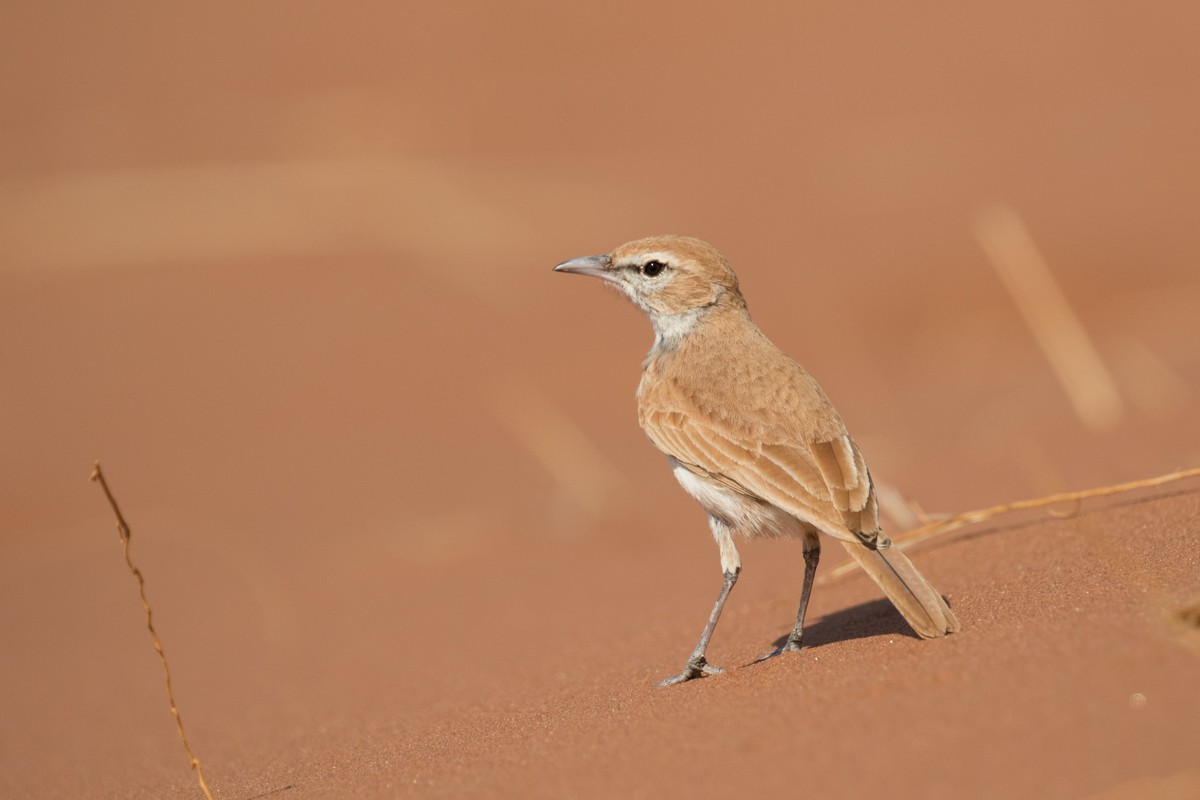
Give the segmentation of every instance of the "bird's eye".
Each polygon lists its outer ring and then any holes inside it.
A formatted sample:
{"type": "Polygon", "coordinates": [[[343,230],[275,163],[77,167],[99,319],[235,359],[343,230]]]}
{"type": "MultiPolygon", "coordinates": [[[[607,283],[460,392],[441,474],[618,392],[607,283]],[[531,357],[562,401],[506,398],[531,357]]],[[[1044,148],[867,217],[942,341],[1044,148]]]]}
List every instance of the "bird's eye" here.
{"type": "Polygon", "coordinates": [[[651,260],[642,265],[641,272],[648,277],[655,277],[661,273],[666,268],[666,264],[658,260],[651,260]]]}

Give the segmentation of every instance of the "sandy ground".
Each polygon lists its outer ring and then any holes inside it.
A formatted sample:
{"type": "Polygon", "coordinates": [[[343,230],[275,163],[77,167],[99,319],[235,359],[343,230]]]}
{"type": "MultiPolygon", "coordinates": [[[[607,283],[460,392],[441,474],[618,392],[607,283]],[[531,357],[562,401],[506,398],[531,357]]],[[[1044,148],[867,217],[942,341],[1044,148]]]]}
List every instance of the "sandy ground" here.
{"type": "Polygon", "coordinates": [[[825,384],[881,481],[937,513],[1199,467],[1200,121],[1196,7],[1018,3],[991,10],[936,3],[791,9],[651,6],[452,5],[212,4],[186,12],[146,2],[121,7],[13,3],[0,12],[0,359],[0,797],[198,798],[167,708],[160,669],[103,495],[86,478],[99,457],[128,518],[189,737],[217,798],[887,796],[891,797],[1200,798],[1200,631],[1183,619],[1200,600],[1198,481],[1090,503],[1071,518],[1007,517],[918,546],[912,557],[952,603],[965,629],[947,640],[920,642],[861,574],[824,581],[814,594],[807,652],[745,667],[789,631],[803,568],[798,545],[754,542],[710,653],[729,673],[665,691],[653,684],[681,667],[719,587],[719,564],[702,517],[637,428],[632,397],[650,328],[634,309],[585,280],[551,274],[552,264],[653,232],[684,232],[714,241],[733,260],[757,322],[825,384]],[[1100,416],[1080,412],[993,265],[985,223],[996,206],[1014,212],[1077,314],[1100,367],[1075,382],[1100,416]]]}

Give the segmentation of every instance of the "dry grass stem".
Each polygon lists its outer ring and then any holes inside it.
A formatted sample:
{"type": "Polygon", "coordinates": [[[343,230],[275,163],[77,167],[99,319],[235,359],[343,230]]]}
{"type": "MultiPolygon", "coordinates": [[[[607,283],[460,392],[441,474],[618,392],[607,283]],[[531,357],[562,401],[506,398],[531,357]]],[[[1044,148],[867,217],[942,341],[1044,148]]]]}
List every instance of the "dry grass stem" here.
{"type": "Polygon", "coordinates": [[[115,515],[117,527],[123,547],[125,561],[132,575],[137,579],[140,597],[146,614],[147,627],[152,638],[154,646],[162,664],[170,710],[177,726],[178,734],[189,759],[190,764],[196,774],[199,785],[207,800],[213,799],[204,779],[200,763],[194,754],[187,740],[180,715],[174,698],[169,667],[161,642],[152,622],[152,611],[145,592],[145,583],[142,573],[132,562],[129,551],[131,532],[107,483],[102,472],[100,463],[96,461],[90,479],[99,483],[115,515]]]}
{"type": "MultiPolygon", "coordinates": [[[[1190,468],[1151,478],[1137,480],[1115,485],[1072,492],[1062,492],[1038,498],[1009,502],[978,510],[962,512],[922,526],[893,537],[893,544],[905,549],[965,526],[987,520],[1003,514],[1066,503],[1074,503],[1077,509],[1084,500],[1154,487],[1200,475],[1200,468],[1190,468]]],[[[832,580],[853,571],[857,565],[852,561],[841,564],[826,574],[824,580],[832,580]]]]}
{"type": "Polygon", "coordinates": [[[982,210],[976,219],[975,232],[980,244],[1037,340],[1081,421],[1092,430],[1107,430],[1119,422],[1123,412],[1123,402],[1112,376],[1020,217],[1008,206],[996,205],[982,210]]]}
{"type": "Polygon", "coordinates": [[[912,500],[906,497],[897,489],[889,484],[880,482],[875,484],[880,509],[897,529],[911,529],[928,523],[930,520],[921,507],[912,500]]]}

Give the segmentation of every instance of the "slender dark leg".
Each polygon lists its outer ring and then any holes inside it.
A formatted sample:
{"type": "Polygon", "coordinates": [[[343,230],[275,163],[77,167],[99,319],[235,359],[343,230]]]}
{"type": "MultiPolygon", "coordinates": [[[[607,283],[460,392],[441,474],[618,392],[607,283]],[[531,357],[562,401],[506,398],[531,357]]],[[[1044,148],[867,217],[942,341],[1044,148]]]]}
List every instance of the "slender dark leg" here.
{"type": "Polygon", "coordinates": [[[805,569],[805,576],[795,626],[780,652],[796,652],[800,650],[805,616],[820,556],[820,541],[814,537],[805,541],[804,551],[805,569]]]}
{"type": "Polygon", "coordinates": [[[698,644],[688,660],[683,671],[677,675],[664,680],[658,685],[662,686],[678,684],[689,680],[719,673],[724,671],[708,664],[705,658],[706,650],[727,598],[737,579],[740,572],[740,566],[731,571],[725,571],[723,585],[698,644]]]}
{"type": "Polygon", "coordinates": [[[815,534],[807,535],[804,542],[805,576],[795,626],[782,646],[759,657],[754,663],[758,663],[786,652],[795,652],[800,651],[803,631],[803,625],[820,555],[820,543],[815,534]]]}

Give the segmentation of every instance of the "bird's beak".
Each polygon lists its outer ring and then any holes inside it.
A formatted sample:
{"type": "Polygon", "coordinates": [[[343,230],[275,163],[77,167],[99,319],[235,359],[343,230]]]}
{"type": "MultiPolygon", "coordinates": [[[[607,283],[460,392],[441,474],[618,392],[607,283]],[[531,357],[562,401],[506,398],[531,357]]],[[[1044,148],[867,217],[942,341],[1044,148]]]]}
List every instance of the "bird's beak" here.
{"type": "Polygon", "coordinates": [[[561,263],[554,267],[554,271],[588,275],[614,282],[618,280],[617,272],[612,267],[612,259],[607,255],[595,255],[577,258],[561,263]]]}

